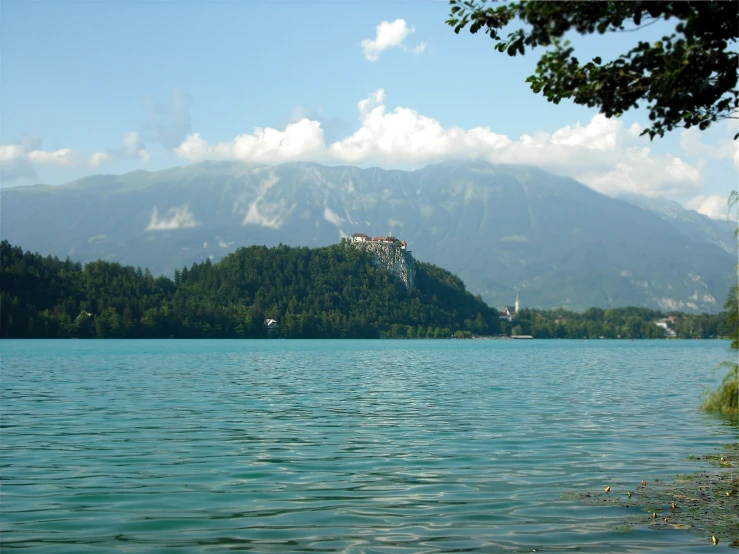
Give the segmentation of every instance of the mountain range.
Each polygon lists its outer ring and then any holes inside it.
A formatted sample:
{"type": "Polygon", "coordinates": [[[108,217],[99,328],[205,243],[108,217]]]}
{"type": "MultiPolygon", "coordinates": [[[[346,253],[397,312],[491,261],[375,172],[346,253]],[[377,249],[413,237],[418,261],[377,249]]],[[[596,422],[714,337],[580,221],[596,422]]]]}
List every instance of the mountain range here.
{"type": "Polygon", "coordinates": [[[674,202],[635,196],[611,199],[573,180],[527,166],[501,166],[478,162],[448,162],[410,171],[298,163],[264,166],[229,162],[208,162],[159,171],[93,176],[58,186],[35,185],[0,190],[3,238],[26,249],[85,262],[100,259],[149,268],[154,273],[173,274],[174,270],[204,259],[216,260],[244,245],[326,246],[358,231],[373,236],[391,234],[405,240],[417,259],[439,265],[461,276],[469,290],[496,307],[512,303],[518,289],[523,306],[581,308],[635,305],[668,310],[717,312],[736,277],[737,255],[732,223],[709,219],[674,202]]]}

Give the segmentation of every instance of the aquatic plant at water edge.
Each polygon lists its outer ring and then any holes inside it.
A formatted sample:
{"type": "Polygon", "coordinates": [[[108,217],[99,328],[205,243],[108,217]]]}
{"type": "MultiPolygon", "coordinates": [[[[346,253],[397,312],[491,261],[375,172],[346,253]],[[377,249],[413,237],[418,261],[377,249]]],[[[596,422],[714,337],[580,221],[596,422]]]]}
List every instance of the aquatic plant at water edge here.
{"type": "MultiPolygon", "coordinates": [[[[739,415],[739,361],[735,354],[733,362],[728,362],[721,365],[730,367],[729,371],[716,391],[708,391],[704,393],[704,402],[703,406],[706,411],[719,413],[735,417],[739,415]]],[[[731,288],[725,304],[727,311],[727,325],[731,341],[731,347],[734,351],[739,350],[739,283],[731,288]]],[[[728,201],[729,211],[735,206],[739,206],[739,191],[732,191],[728,201]]],[[[739,226],[734,232],[735,238],[739,238],[739,226]]],[[[739,278],[739,271],[737,277],[739,278]]]]}
{"type": "Polygon", "coordinates": [[[716,390],[706,390],[703,394],[703,407],[705,411],[732,416],[739,416],[739,364],[726,362],[718,367],[724,367],[729,366],[729,370],[716,390]]]}

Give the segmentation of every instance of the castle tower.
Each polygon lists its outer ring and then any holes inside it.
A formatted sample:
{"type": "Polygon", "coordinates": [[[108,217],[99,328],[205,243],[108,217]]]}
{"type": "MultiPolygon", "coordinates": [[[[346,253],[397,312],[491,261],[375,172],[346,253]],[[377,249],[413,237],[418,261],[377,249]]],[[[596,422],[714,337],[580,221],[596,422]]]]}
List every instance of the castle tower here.
{"type": "Polygon", "coordinates": [[[516,299],[515,302],[515,306],[514,310],[515,314],[518,314],[519,312],[520,304],[519,293],[517,289],[516,299]]]}

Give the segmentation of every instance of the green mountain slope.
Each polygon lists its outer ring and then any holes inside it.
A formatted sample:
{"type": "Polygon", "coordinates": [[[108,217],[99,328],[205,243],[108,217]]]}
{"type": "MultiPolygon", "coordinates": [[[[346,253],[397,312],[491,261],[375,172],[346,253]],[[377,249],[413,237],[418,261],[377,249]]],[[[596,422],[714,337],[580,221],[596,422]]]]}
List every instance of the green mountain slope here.
{"type": "Polygon", "coordinates": [[[156,274],[173,275],[174,270],[192,262],[216,261],[241,246],[256,244],[318,247],[337,243],[342,237],[359,231],[374,235],[391,233],[406,240],[417,257],[450,269],[464,280],[471,291],[497,307],[511,303],[518,288],[524,306],[581,308],[637,305],[666,310],[718,312],[734,277],[736,258],[701,215],[669,219],[629,202],[603,196],[573,180],[525,166],[494,166],[486,163],[444,163],[413,171],[329,167],[298,162],[269,167],[226,162],[209,162],[151,173],[140,171],[119,176],[91,177],[58,187],[25,187],[1,190],[3,238],[40,252],[87,261],[100,259],[148,267],[156,274]]]}

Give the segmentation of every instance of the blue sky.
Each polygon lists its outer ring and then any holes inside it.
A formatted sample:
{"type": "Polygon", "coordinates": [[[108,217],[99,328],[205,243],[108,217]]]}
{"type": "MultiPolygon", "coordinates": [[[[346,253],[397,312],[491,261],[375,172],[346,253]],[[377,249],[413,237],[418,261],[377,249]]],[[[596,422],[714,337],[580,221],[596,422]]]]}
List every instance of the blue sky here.
{"type": "MultiPolygon", "coordinates": [[[[530,91],[524,79],[533,72],[539,50],[514,59],[496,52],[485,35],[456,34],[445,24],[449,5],[443,1],[305,1],[71,2],[5,0],[2,4],[0,38],[2,46],[0,156],[4,187],[35,183],[58,184],[90,174],[159,169],[209,159],[235,159],[268,163],[302,159],[333,163],[409,168],[451,157],[480,156],[495,162],[529,163],[572,176],[607,194],[634,192],[671,198],[715,216],[737,181],[736,149],[726,122],[704,133],[678,131],[654,143],[634,135],[647,120],[643,112],[629,113],[619,121],[595,117],[596,111],[566,102],[556,106],[530,91]],[[383,37],[389,48],[365,46],[383,37]]],[[[627,49],[637,38],[655,39],[666,29],[655,26],[640,32],[574,40],[583,57],[599,55],[607,59],[627,49]]]]}

